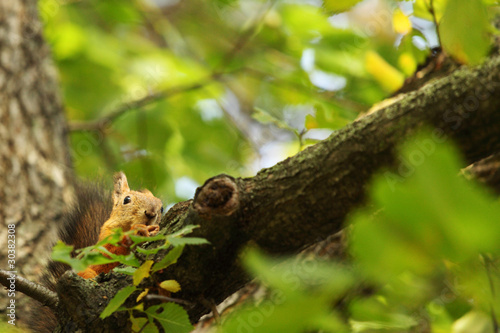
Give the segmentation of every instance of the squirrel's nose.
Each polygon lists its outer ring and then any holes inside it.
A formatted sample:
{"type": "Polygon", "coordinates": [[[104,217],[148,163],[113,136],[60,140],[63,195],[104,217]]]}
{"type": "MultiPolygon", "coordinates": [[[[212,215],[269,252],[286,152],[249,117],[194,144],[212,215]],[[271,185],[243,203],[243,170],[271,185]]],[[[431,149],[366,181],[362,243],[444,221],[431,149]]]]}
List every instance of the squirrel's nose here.
{"type": "Polygon", "coordinates": [[[150,219],[154,218],[155,216],[156,218],[156,214],[155,210],[151,209],[147,209],[149,210],[145,210],[145,212],[144,212],[146,216],[150,219]]]}

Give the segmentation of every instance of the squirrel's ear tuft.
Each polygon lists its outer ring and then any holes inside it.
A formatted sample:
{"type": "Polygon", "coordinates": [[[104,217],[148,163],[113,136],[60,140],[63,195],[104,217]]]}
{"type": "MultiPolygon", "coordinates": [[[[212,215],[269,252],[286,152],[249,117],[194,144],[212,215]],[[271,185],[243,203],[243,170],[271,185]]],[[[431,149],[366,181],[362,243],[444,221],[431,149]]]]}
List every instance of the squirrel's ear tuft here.
{"type": "Polygon", "coordinates": [[[130,189],[128,185],[127,179],[124,173],[120,171],[120,172],[114,174],[114,188],[113,197],[116,203],[116,201],[118,201],[123,193],[130,191],[130,189]]]}

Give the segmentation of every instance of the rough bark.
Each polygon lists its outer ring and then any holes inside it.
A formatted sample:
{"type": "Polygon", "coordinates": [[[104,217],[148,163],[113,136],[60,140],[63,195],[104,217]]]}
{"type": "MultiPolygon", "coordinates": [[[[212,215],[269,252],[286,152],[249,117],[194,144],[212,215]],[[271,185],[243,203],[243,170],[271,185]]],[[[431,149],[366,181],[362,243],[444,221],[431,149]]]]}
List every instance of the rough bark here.
{"type": "MultiPolygon", "coordinates": [[[[55,74],[48,48],[42,38],[36,1],[0,1],[0,199],[0,219],[2,226],[0,230],[0,260],[3,269],[16,270],[19,275],[33,279],[42,271],[46,259],[39,253],[46,253],[55,233],[55,227],[63,209],[63,192],[72,190],[68,182],[70,173],[68,145],[66,141],[66,123],[64,117],[55,74]],[[13,269],[7,267],[7,227],[10,223],[15,225],[16,247],[15,265],[13,269]]],[[[17,314],[19,318],[26,313],[21,306],[22,296],[19,292],[16,296],[17,314]]],[[[0,300],[0,311],[4,313],[8,299],[2,289],[0,300]]]]}
{"type": "MultiPolygon", "coordinates": [[[[268,169],[262,170],[253,178],[237,179],[222,174],[209,180],[196,192],[194,200],[176,205],[165,217],[161,225],[173,231],[186,224],[200,224],[194,235],[210,240],[210,245],[187,247],[177,263],[162,273],[160,279],[176,279],[184,287],[176,296],[195,304],[187,309],[193,322],[209,311],[207,303],[220,302],[244,285],[249,279],[240,265],[238,255],[248,245],[258,246],[269,253],[277,254],[294,253],[340,230],[347,215],[362,202],[371,177],[383,168],[393,168],[400,176],[387,181],[400,181],[411,173],[411,164],[418,164],[418,160],[398,161],[395,153],[400,142],[422,128],[432,128],[431,139],[421,142],[422,150],[414,153],[419,156],[433,153],[433,146],[439,142],[451,140],[457,143],[468,164],[498,152],[500,148],[500,57],[494,56],[479,67],[473,68],[462,67],[449,76],[435,81],[418,90],[396,99],[393,103],[339,130],[326,140],[268,169]]],[[[63,282],[62,290],[75,290],[77,299],[84,297],[89,291],[63,282]]],[[[112,281],[102,280],[101,289],[109,291],[112,281]]]]}

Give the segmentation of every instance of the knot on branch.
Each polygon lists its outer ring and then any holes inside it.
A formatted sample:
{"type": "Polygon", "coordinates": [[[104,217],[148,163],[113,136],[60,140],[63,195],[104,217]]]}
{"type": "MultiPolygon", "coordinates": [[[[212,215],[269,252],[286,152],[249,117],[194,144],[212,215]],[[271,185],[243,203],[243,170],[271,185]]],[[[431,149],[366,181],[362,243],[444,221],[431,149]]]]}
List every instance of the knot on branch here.
{"type": "Polygon", "coordinates": [[[238,188],[235,179],[232,177],[224,174],[208,179],[203,186],[197,189],[193,203],[193,208],[202,218],[209,219],[213,216],[218,215],[229,216],[235,212],[238,209],[240,201],[238,188]]]}

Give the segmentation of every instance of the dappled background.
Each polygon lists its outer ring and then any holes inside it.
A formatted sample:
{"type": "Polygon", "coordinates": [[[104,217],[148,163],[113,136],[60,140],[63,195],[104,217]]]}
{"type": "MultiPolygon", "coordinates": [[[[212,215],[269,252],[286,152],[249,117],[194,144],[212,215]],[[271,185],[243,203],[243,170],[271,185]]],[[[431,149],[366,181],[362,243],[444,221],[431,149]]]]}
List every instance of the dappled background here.
{"type": "MultiPolygon", "coordinates": [[[[221,173],[249,177],[263,167],[270,166],[352,121],[375,103],[394,93],[440,43],[433,22],[443,15],[445,1],[386,1],[382,0],[350,1],[286,1],[232,0],[203,1],[199,0],[69,1],[41,0],[40,7],[46,38],[52,48],[58,70],[71,132],[70,136],[74,165],[79,175],[85,178],[107,177],[115,170],[125,170],[133,185],[151,188],[170,204],[193,196],[195,187],[211,176],[221,173]]],[[[481,39],[474,38],[481,57],[481,39]]]]}

